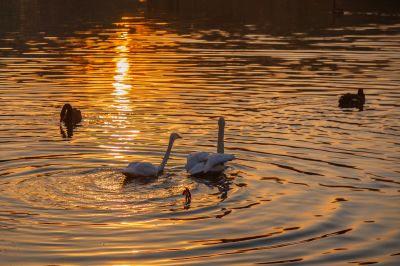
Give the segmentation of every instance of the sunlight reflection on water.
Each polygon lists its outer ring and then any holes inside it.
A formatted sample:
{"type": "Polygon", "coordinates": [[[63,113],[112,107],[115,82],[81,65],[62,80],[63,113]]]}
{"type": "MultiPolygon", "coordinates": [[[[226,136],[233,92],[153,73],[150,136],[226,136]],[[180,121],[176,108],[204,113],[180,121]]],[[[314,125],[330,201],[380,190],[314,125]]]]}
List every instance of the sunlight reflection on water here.
{"type": "MultiPolygon", "coordinates": [[[[167,264],[306,264],[325,265],[386,263],[396,265],[399,254],[399,146],[400,18],[398,13],[391,13],[379,4],[372,13],[346,2],[344,16],[332,17],[329,3],[304,0],[299,3],[269,1],[231,1],[221,9],[219,3],[186,1],[124,1],[118,6],[102,1],[80,3],[81,10],[70,12],[77,4],[72,1],[56,7],[46,0],[18,3],[19,9],[4,0],[0,0],[0,14],[5,10],[0,22],[0,205],[0,261],[6,265],[81,264],[167,264]],[[217,120],[222,114],[226,119],[226,152],[237,156],[221,178],[213,180],[189,177],[184,170],[186,154],[196,151],[216,151],[217,120]],[[175,147],[165,173],[157,179],[125,179],[120,170],[132,161],[161,162],[170,132],[179,132],[183,137],[175,147]],[[364,111],[337,109],[338,95],[355,91],[359,88],[365,89],[367,100],[364,111]],[[58,125],[59,109],[66,101],[83,111],[84,121],[73,129],[58,125]],[[186,186],[192,191],[193,201],[185,206],[182,191],[186,186]]],[[[364,2],[363,9],[375,5],[364,2]]]]}

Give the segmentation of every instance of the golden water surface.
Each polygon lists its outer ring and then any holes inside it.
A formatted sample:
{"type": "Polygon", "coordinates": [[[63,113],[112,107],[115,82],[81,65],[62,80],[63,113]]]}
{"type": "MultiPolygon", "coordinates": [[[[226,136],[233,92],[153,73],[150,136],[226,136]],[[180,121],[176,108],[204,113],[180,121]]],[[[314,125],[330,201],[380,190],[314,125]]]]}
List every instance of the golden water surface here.
{"type": "Polygon", "coordinates": [[[332,16],[330,1],[256,1],[201,1],[197,0],[93,1],[0,0],[0,265],[236,265],[263,264],[296,265],[360,265],[369,264],[398,265],[400,261],[400,177],[400,14],[397,1],[359,1],[356,5],[343,2],[344,16],[332,16]],[[218,180],[206,180],[188,176],[184,168],[187,154],[196,151],[216,152],[217,122],[220,116],[226,117],[225,151],[238,157],[218,180]],[[177,140],[164,174],[153,180],[126,179],[119,171],[131,161],[160,163],[171,132],[178,132],[184,138],[177,140]],[[337,102],[340,94],[355,91],[363,87],[367,99],[364,111],[338,109],[337,102]],[[68,102],[82,111],[84,121],[74,128],[68,128],[58,123],[60,107],[68,102]],[[186,186],[191,190],[193,200],[185,207],[182,192],[186,186]]]}

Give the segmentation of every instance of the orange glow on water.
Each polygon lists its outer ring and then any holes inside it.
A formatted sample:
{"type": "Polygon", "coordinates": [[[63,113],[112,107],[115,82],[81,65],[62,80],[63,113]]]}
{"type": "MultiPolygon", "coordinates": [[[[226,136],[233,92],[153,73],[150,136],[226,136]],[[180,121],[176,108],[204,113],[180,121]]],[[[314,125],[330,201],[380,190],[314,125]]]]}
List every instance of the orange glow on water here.
{"type": "MultiPolygon", "coordinates": [[[[233,261],[273,264],[303,260],[305,264],[353,263],[366,264],[397,259],[398,203],[398,118],[399,34],[399,24],[351,24],[359,15],[347,14],[338,20],[338,26],[333,25],[328,12],[311,12],[310,7],[320,5],[314,0],[307,10],[312,16],[304,16],[305,9],[289,8],[291,1],[276,1],[283,4],[279,8],[268,4],[275,1],[219,1],[230,5],[223,13],[213,1],[181,0],[164,2],[156,0],[103,19],[116,5],[107,0],[108,8],[103,8],[97,26],[91,16],[78,28],[68,13],[60,22],[72,23],[67,27],[47,27],[49,19],[35,31],[33,23],[24,23],[24,32],[13,31],[0,36],[0,59],[0,195],[0,234],[0,260],[11,266],[21,256],[43,265],[84,263],[118,265],[229,264],[233,261]],[[185,170],[186,157],[193,151],[215,152],[218,128],[217,121],[220,116],[226,117],[225,152],[237,156],[218,179],[191,177],[185,170]],[[183,138],[176,142],[164,173],[156,179],[127,179],[120,171],[130,162],[149,162],[159,164],[165,152],[170,132],[178,132],[183,138]],[[367,88],[367,107],[364,112],[336,108],[339,94],[355,91],[359,87],[367,88]],[[65,101],[82,110],[83,122],[71,129],[59,124],[59,108],[65,101]],[[192,203],[186,204],[182,193],[186,187],[192,192],[192,203]],[[160,2],[163,13],[149,7],[160,2]],[[204,17],[198,18],[198,9],[206,11],[204,17]],[[69,136],[63,130],[75,133],[69,136]]],[[[25,17],[50,13],[46,13],[26,12],[25,17]]],[[[0,29],[14,26],[0,22],[0,29]]],[[[27,7],[29,1],[16,1],[27,7]]]]}

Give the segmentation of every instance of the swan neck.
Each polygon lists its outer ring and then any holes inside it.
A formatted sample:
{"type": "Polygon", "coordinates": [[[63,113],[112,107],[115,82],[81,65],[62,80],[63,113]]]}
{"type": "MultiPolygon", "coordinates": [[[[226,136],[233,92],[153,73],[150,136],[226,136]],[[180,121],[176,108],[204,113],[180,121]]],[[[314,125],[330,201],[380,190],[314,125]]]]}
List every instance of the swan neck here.
{"type": "Polygon", "coordinates": [[[163,171],[166,165],[170,155],[174,141],[176,140],[171,137],[170,138],[169,142],[168,147],[161,163],[159,167],[158,174],[161,174],[163,171]]]}
{"type": "Polygon", "coordinates": [[[224,152],[224,126],[223,124],[219,124],[218,135],[217,149],[217,153],[219,153],[223,154],[224,152]]]}
{"type": "Polygon", "coordinates": [[[69,122],[70,119],[72,115],[72,106],[69,104],[65,104],[62,109],[60,113],[60,118],[64,120],[65,121],[69,122]]]}

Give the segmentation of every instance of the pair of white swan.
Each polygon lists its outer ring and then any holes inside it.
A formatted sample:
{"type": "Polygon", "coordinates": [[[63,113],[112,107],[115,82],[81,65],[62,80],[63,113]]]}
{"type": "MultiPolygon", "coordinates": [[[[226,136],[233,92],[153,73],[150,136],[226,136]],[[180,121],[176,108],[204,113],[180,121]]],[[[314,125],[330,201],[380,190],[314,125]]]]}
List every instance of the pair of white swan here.
{"type": "MultiPolygon", "coordinates": [[[[224,134],[225,120],[221,116],[218,122],[219,127],[218,136],[217,153],[199,152],[191,153],[187,158],[187,162],[185,167],[188,173],[192,175],[213,175],[221,173],[225,170],[225,163],[234,159],[235,159],[234,155],[224,154],[224,134]]],[[[171,133],[168,147],[161,164],[157,166],[147,162],[131,162],[126,168],[122,170],[122,173],[128,177],[157,177],[162,173],[167,162],[172,149],[173,144],[176,139],[181,138],[177,133],[171,133]]]]}

